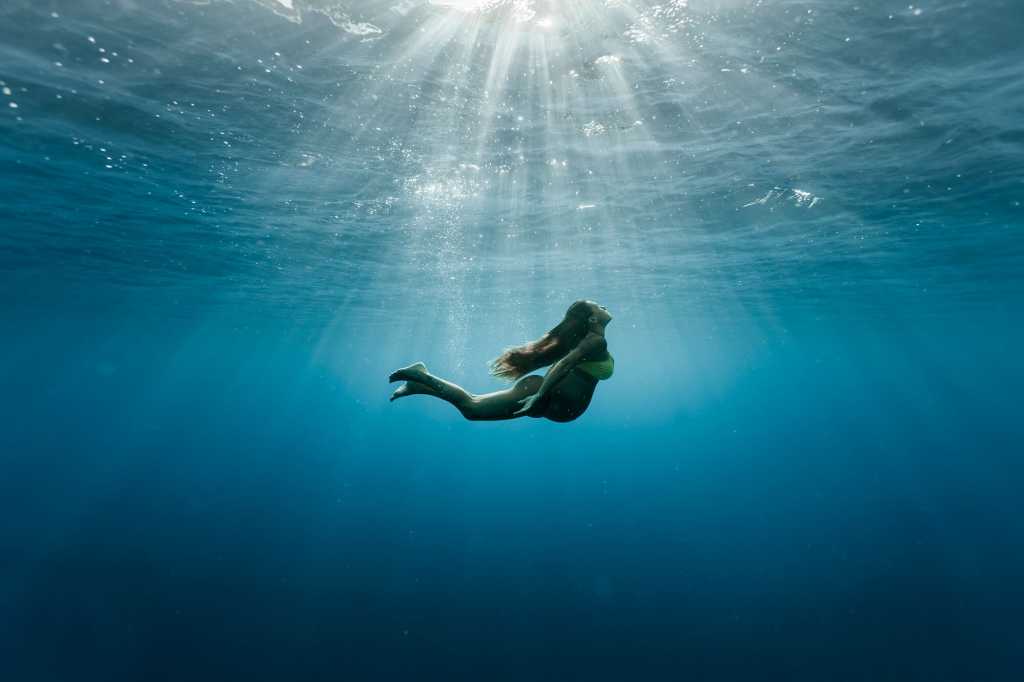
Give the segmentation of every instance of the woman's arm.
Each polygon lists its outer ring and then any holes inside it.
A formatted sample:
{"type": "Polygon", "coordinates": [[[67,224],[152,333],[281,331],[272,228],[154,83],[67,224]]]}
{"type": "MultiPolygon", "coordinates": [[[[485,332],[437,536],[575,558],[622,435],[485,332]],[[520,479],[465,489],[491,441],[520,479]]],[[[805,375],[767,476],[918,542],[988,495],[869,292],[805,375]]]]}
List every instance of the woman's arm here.
{"type": "Polygon", "coordinates": [[[536,393],[523,400],[523,407],[518,410],[516,414],[528,411],[551,387],[555,385],[585,357],[601,346],[606,344],[604,337],[594,333],[588,333],[586,337],[571,351],[553,365],[546,374],[541,385],[536,393]]]}

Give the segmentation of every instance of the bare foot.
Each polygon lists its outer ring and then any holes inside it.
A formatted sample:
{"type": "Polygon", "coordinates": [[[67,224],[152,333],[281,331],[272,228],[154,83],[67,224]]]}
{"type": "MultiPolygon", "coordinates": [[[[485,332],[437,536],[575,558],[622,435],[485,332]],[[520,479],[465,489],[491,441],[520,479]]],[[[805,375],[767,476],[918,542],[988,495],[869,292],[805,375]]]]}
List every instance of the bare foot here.
{"type": "Polygon", "coordinates": [[[406,367],[397,370],[389,376],[389,382],[402,381],[415,381],[424,375],[429,373],[424,363],[420,362],[416,362],[406,367]]]}
{"type": "Polygon", "coordinates": [[[394,391],[390,398],[392,402],[397,399],[411,395],[421,394],[434,395],[435,393],[427,386],[421,383],[414,381],[409,381],[404,383],[394,391]]]}

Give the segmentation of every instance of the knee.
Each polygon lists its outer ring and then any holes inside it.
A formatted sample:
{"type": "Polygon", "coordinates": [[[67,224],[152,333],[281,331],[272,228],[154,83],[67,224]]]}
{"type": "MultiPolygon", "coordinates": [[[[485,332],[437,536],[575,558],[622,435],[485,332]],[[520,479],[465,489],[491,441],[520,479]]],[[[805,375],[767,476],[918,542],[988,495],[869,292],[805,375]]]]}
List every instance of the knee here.
{"type": "Polygon", "coordinates": [[[528,375],[518,382],[516,387],[524,393],[528,395],[537,392],[543,382],[543,377],[536,375],[528,375]]]}

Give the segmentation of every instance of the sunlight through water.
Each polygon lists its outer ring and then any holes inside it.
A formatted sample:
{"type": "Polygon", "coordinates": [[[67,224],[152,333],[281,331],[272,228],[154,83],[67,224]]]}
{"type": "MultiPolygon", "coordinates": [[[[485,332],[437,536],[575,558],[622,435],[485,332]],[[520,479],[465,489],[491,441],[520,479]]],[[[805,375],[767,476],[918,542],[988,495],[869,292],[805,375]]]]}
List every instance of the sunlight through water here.
{"type": "MultiPolygon", "coordinates": [[[[0,4],[0,322],[0,447],[2,680],[468,680],[931,682],[1019,679],[1022,661],[1024,426],[1016,393],[1024,378],[1024,14],[1017,0],[286,0],[3,0],[0,4]],[[486,362],[554,327],[576,299],[595,300],[610,313],[600,382],[568,355],[546,386],[584,411],[575,419],[470,420],[484,402],[402,367],[422,360],[433,374],[508,408],[518,397],[486,362]]],[[[534,391],[547,364],[512,390],[534,391]]]]}

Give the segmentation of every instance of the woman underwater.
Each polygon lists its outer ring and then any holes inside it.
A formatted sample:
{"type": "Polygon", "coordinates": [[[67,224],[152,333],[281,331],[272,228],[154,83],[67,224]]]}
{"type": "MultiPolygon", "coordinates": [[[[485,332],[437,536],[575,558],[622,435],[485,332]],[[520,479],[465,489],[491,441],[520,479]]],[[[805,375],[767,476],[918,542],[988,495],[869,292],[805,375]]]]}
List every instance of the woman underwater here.
{"type": "Polygon", "coordinates": [[[489,365],[492,375],[517,381],[510,389],[476,396],[457,385],[430,374],[423,363],[419,362],[393,372],[389,378],[389,382],[406,381],[391,396],[392,401],[409,395],[420,394],[435,396],[452,404],[469,420],[503,420],[525,416],[546,418],[558,422],[567,422],[578,418],[587,408],[599,381],[612,377],[614,362],[607,349],[605,327],[612,318],[606,309],[594,302],[581,300],[573,303],[568,309],[563,320],[539,339],[521,346],[507,349],[489,365]],[[528,373],[548,365],[552,365],[543,377],[528,373]]]}

